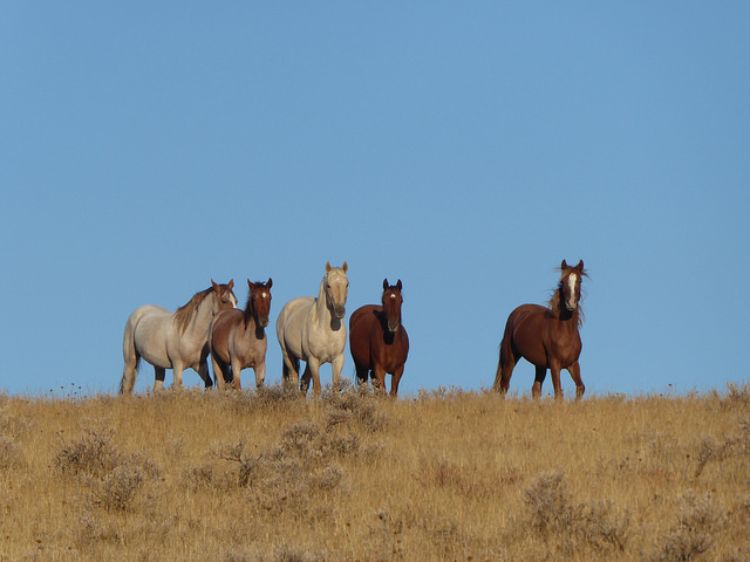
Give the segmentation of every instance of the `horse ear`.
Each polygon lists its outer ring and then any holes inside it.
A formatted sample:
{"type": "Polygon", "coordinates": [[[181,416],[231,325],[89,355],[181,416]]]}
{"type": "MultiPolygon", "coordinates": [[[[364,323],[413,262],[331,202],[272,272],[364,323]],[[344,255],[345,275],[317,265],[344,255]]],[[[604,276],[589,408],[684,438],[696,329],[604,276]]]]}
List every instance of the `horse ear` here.
{"type": "Polygon", "coordinates": [[[234,286],[234,282],[231,278],[228,284],[228,288],[231,290],[232,290],[234,286]]]}
{"type": "Polygon", "coordinates": [[[267,288],[271,288],[273,284],[272,278],[270,276],[266,284],[267,288]]]}
{"type": "Polygon", "coordinates": [[[584,269],[584,263],[582,259],[581,259],[576,267],[576,269],[580,272],[578,273],[582,273],[584,269]]]}
{"type": "Polygon", "coordinates": [[[389,286],[389,284],[387,278],[384,278],[383,283],[383,289],[386,290],[389,286]]]}
{"type": "Polygon", "coordinates": [[[403,290],[402,289],[402,283],[400,279],[398,279],[397,282],[396,286],[399,291],[403,290]]]}
{"type": "Polygon", "coordinates": [[[247,278],[248,287],[251,289],[253,288],[253,284],[249,278],[247,278]]]}
{"type": "Polygon", "coordinates": [[[219,292],[219,287],[217,283],[212,279],[211,280],[212,288],[217,292],[219,292]]]}
{"type": "Polygon", "coordinates": [[[332,267],[329,260],[326,262],[326,266],[325,268],[327,273],[331,271],[332,267]]]}
{"type": "Polygon", "coordinates": [[[348,265],[346,261],[344,261],[341,267],[345,274],[348,270],[348,265]]]}
{"type": "Polygon", "coordinates": [[[565,259],[563,259],[560,266],[562,270],[564,270],[568,268],[568,265],[565,259]]]}

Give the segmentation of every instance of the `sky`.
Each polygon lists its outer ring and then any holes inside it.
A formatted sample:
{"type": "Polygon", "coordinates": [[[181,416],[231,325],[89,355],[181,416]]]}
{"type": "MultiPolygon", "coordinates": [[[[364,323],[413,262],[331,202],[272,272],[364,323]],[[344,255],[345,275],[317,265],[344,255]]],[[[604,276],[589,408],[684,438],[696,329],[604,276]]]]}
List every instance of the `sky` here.
{"type": "MultiPolygon", "coordinates": [[[[505,319],[517,304],[546,302],[557,282],[559,263],[583,259],[591,277],[584,280],[581,373],[590,395],[706,392],[749,381],[750,239],[750,4],[743,2],[350,2],[64,2],[7,0],[0,21],[0,353],[0,393],[60,397],[117,392],[122,370],[122,332],[129,313],[146,302],[174,310],[214,280],[235,280],[241,306],[247,298],[247,280],[274,279],[266,381],[281,381],[281,361],[274,320],[287,300],[316,293],[327,261],[349,264],[348,316],[360,305],[379,302],[384,278],[404,284],[403,320],[412,345],[400,391],[407,396],[449,385],[472,391],[492,386],[505,319]]],[[[511,378],[511,393],[529,395],[534,367],[521,361],[511,378]]],[[[146,392],[155,382],[152,367],[143,364],[135,391],[146,392]]],[[[344,375],[353,380],[354,369],[347,345],[344,375]]],[[[202,383],[190,370],[183,379],[190,388],[202,383]]],[[[571,379],[563,372],[565,395],[575,395],[571,379]]],[[[252,371],[243,372],[243,385],[252,388],[252,371]]],[[[325,365],[321,381],[331,382],[330,366],[325,365]]]]}

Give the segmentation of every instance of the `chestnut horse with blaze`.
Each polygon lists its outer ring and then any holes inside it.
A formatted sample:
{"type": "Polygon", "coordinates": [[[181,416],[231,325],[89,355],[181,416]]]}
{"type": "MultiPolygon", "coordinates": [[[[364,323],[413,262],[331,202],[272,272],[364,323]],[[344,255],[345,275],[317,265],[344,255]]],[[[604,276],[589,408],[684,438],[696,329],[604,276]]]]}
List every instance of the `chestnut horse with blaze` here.
{"type": "Polygon", "coordinates": [[[494,384],[494,389],[504,394],[508,391],[512,372],[518,360],[522,357],[534,365],[536,370],[532,391],[533,398],[539,398],[547,370],[551,371],[555,397],[560,400],[563,396],[560,380],[560,372],[563,368],[568,370],[576,386],[576,398],[580,399],[585,391],[578,361],[582,347],[579,331],[582,320],[580,305],[582,276],[587,276],[582,259],[575,267],[570,267],[564,259],[561,264],[561,275],[559,283],[547,307],[534,304],[524,304],[513,310],[508,319],[500,346],[499,361],[494,384]]]}
{"type": "Polygon", "coordinates": [[[384,278],[381,305],[365,305],[356,310],[350,318],[350,348],[355,365],[357,378],[360,384],[367,384],[368,374],[372,375],[374,385],[385,393],[385,374],[392,374],[390,397],[396,397],[400,380],[402,376],[409,349],[409,340],[407,332],[401,322],[402,296],[402,283],[400,279],[392,286],[384,278]]]}

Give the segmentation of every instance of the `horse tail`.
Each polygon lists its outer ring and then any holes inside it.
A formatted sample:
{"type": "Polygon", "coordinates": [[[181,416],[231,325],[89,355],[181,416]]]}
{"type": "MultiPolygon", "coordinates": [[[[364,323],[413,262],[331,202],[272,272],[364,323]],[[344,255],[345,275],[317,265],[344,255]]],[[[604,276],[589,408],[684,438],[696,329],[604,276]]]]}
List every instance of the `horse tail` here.
{"type": "Polygon", "coordinates": [[[499,346],[498,363],[494,382],[493,389],[503,394],[507,393],[510,380],[517,358],[513,352],[512,337],[511,315],[506,323],[502,339],[499,346]]]}
{"type": "Polygon", "coordinates": [[[134,386],[137,372],[140,361],[140,355],[138,352],[135,341],[135,334],[136,328],[145,311],[138,309],[130,315],[126,324],[123,337],[123,351],[124,367],[119,390],[120,394],[131,394],[134,386]]]}

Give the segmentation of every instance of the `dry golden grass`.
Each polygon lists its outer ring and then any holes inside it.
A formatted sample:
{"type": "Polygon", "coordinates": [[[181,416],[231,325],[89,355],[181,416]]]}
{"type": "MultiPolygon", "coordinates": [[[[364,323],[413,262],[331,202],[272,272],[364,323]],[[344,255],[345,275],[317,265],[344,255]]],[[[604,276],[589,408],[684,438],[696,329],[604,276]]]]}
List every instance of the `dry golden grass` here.
{"type": "Polygon", "coordinates": [[[313,401],[270,388],[259,394],[181,392],[150,396],[49,400],[0,397],[0,560],[195,560],[287,562],[325,560],[750,560],[750,385],[727,393],[685,397],[593,398],[580,403],[502,399],[493,394],[441,391],[395,402],[362,395],[351,389],[313,401]]]}

